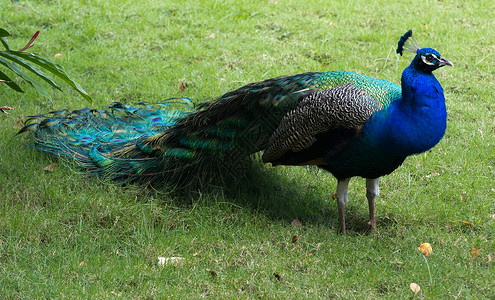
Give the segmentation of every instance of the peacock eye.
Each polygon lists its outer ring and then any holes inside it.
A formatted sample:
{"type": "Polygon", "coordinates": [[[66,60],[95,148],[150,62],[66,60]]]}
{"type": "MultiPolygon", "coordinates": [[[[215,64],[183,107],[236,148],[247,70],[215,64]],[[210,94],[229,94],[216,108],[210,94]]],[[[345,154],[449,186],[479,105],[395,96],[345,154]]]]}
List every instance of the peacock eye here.
{"type": "Polygon", "coordinates": [[[426,56],[426,60],[429,62],[432,62],[434,60],[434,56],[431,54],[430,54],[426,56]]]}

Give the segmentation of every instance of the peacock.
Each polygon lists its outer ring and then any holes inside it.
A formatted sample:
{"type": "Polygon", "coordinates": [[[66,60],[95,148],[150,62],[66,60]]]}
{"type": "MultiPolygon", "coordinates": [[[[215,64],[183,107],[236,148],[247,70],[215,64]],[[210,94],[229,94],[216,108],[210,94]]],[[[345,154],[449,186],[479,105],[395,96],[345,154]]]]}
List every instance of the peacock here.
{"type": "Polygon", "coordinates": [[[436,145],[445,133],[447,116],[443,89],[432,72],[440,67],[454,65],[432,48],[420,48],[410,29],[398,42],[397,54],[407,51],[415,53],[415,57],[402,74],[400,86],[388,81],[346,71],[313,72],[279,77],[248,84],[213,100],[194,107],[188,98],[175,98],[153,104],[140,103],[133,105],[114,103],[107,109],[86,108],[72,111],[66,109],[30,117],[19,133],[32,132],[34,148],[74,163],[84,173],[102,180],[122,183],[155,181],[186,186],[198,181],[206,183],[216,178],[235,178],[235,171],[241,170],[244,161],[257,152],[262,152],[261,161],[274,165],[315,166],[331,173],[337,180],[336,199],[341,232],[346,232],[345,207],[348,200],[348,185],[351,177],[359,176],[366,179],[366,195],[369,206],[369,225],[372,231],[376,227],[375,200],[379,193],[379,178],[392,172],[401,165],[407,156],[424,152],[436,145]]]}

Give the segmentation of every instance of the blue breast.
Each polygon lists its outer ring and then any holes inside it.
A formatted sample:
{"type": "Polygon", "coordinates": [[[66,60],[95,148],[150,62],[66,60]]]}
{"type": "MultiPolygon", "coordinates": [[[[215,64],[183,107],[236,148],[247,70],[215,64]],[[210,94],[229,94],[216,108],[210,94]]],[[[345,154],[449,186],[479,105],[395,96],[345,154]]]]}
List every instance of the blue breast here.
{"type": "Polygon", "coordinates": [[[390,173],[398,167],[407,156],[429,150],[439,142],[445,133],[447,116],[443,91],[439,83],[432,73],[428,74],[417,72],[411,65],[403,72],[402,81],[402,98],[394,101],[387,107],[376,113],[366,122],[360,135],[353,140],[344,150],[337,154],[328,155],[324,158],[327,165],[321,167],[333,173],[338,178],[357,176],[368,178],[376,178],[390,173]]]}

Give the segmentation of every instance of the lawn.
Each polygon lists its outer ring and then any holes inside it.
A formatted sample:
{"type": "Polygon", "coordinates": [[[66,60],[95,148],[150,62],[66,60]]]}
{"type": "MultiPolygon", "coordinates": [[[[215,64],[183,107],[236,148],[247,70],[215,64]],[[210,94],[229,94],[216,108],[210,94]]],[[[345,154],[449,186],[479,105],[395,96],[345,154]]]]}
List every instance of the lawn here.
{"type": "Polygon", "coordinates": [[[0,26],[12,34],[9,41],[13,48],[21,48],[38,29],[42,31],[30,50],[56,61],[94,98],[94,107],[105,107],[115,101],[127,103],[155,102],[172,97],[188,96],[197,103],[212,99],[247,83],[282,75],[314,71],[347,70],[399,83],[402,70],[410,63],[412,55],[396,56],[397,39],[411,28],[421,46],[434,48],[456,65],[452,68],[443,68],[434,73],[444,88],[449,116],[447,133],[439,145],[426,153],[408,158],[401,167],[381,180],[381,194],[377,201],[377,230],[371,233],[366,230],[368,212],[363,178],[351,180],[348,207],[348,234],[338,234],[337,204],[332,197],[337,182],[330,174],[301,167],[271,167],[254,158],[252,180],[235,182],[209,190],[196,191],[188,195],[135,186],[122,186],[91,181],[62,163],[26,146],[30,139],[16,135],[21,118],[62,108],[77,109],[91,104],[65,84],[62,92],[51,90],[51,99],[41,97],[24,83],[25,95],[0,86],[0,104],[16,108],[0,118],[0,298],[24,299],[41,298],[261,298],[424,299],[491,299],[495,297],[495,185],[493,181],[495,157],[495,72],[494,53],[495,3],[491,1],[333,1],[266,0],[246,1],[189,1],[20,0],[19,4],[4,0],[0,9],[0,26]],[[419,244],[430,242],[434,252],[427,259],[418,250],[419,244]],[[416,283],[422,288],[415,296],[409,284],[416,283]],[[159,263],[159,257],[169,258],[164,264],[159,263]],[[44,169],[55,162],[52,172],[44,169]]]}

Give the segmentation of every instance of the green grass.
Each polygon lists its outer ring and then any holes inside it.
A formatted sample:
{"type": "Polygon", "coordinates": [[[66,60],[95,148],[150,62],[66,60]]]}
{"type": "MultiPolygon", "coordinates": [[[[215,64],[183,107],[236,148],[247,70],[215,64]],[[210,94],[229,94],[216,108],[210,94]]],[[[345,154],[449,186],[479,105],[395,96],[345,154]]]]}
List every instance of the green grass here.
{"type": "Polygon", "coordinates": [[[422,287],[416,298],[431,299],[492,299],[495,295],[495,187],[494,183],[495,73],[493,36],[495,4],[491,1],[375,1],[189,1],[23,1],[18,4],[3,1],[0,11],[1,26],[14,35],[9,40],[14,48],[22,47],[39,28],[41,33],[31,50],[59,62],[94,98],[95,107],[103,107],[115,101],[134,103],[140,101],[152,102],[183,95],[202,102],[249,82],[286,74],[343,69],[399,83],[402,70],[410,63],[411,55],[395,56],[398,38],[410,28],[423,47],[434,47],[456,66],[435,72],[445,91],[449,115],[447,134],[437,147],[427,153],[408,158],[398,170],[382,179],[377,208],[377,232],[366,233],[367,209],[363,179],[352,179],[347,207],[349,234],[339,235],[335,200],[331,198],[337,183],[331,175],[302,168],[262,166],[258,161],[253,182],[237,182],[217,191],[200,191],[189,198],[135,187],[121,187],[84,180],[80,175],[59,164],[52,173],[42,170],[55,160],[26,147],[24,137],[15,137],[17,121],[33,114],[64,108],[76,109],[88,105],[82,97],[65,85],[65,94],[54,91],[52,99],[42,98],[30,88],[22,95],[0,86],[0,104],[16,108],[8,115],[0,115],[0,298],[224,298],[315,298],[402,299],[414,297],[408,286],[413,281],[422,287]],[[417,248],[424,241],[433,246],[433,255],[428,260],[429,270],[417,248]],[[183,257],[178,263],[158,265],[158,257],[183,257]],[[471,258],[469,250],[478,246],[482,255],[471,258]],[[177,89],[181,81],[188,84],[184,94],[177,89]],[[290,224],[297,217],[302,226],[290,224]]]}

